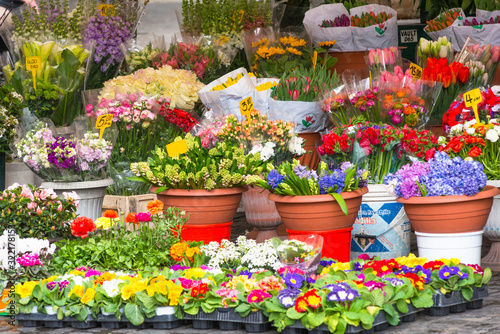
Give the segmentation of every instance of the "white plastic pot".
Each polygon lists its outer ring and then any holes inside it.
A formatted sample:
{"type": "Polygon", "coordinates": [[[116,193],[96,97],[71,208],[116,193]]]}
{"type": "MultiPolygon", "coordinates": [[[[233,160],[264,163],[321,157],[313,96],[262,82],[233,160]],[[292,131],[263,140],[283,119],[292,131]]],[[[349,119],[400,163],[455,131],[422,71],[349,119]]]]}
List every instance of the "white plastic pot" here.
{"type": "Polygon", "coordinates": [[[165,306],[163,307],[157,307],[156,310],[156,314],[157,316],[168,315],[175,314],[175,308],[171,306],[165,306]]]}
{"type": "Polygon", "coordinates": [[[55,191],[57,195],[62,196],[62,192],[70,192],[75,191],[80,198],[79,202],[79,206],[77,209],[76,214],[80,216],[84,216],[93,220],[97,220],[102,214],[102,206],[107,187],[113,184],[115,182],[110,178],[96,181],[74,182],[44,182],[41,186],[45,188],[51,188],[55,191]]]}
{"type": "Polygon", "coordinates": [[[425,257],[430,261],[443,258],[458,258],[462,264],[475,264],[480,265],[481,259],[481,251],[483,230],[477,232],[440,234],[415,232],[417,238],[417,242],[419,254],[420,257],[425,257]]]}
{"type": "MultiPolygon", "coordinates": [[[[109,316],[114,315],[116,314],[113,312],[106,312],[104,311],[104,307],[99,308],[101,309],[101,314],[105,316],[109,316]]],[[[124,307],[120,308],[120,311],[123,315],[124,313],[124,308],[122,308],[124,307]]]]}
{"type": "Polygon", "coordinates": [[[45,309],[48,315],[53,315],[57,314],[57,311],[54,310],[53,306],[45,306],[45,309]]]}

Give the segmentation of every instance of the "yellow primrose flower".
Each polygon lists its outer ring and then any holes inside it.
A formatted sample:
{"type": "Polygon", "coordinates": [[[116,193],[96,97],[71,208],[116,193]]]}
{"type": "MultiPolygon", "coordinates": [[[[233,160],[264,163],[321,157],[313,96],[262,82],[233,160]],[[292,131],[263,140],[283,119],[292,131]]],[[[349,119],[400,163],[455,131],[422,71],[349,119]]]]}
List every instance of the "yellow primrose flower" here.
{"type": "Polygon", "coordinates": [[[92,288],[88,288],[85,292],[85,294],[81,297],[80,301],[84,304],[86,304],[90,302],[95,297],[96,291],[92,288]]]}
{"type": "Polygon", "coordinates": [[[168,291],[169,305],[172,306],[178,305],[178,301],[181,294],[182,294],[183,290],[182,286],[177,285],[171,281],[167,281],[168,291]]]}
{"type": "Polygon", "coordinates": [[[130,284],[123,287],[121,293],[122,291],[122,298],[123,300],[127,300],[131,297],[135,295],[136,291],[133,286],[133,285],[130,285],[130,284]]]}
{"type": "Polygon", "coordinates": [[[157,284],[155,284],[147,286],[146,290],[148,295],[150,296],[154,296],[155,292],[159,291],[158,290],[158,288],[157,284]]]}
{"type": "Polygon", "coordinates": [[[340,270],[344,271],[345,270],[350,270],[350,263],[348,262],[339,262],[337,263],[333,263],[331,266],[323,268],[322,273],[320,274],[325,274],[329,273],[331,269],[336,270],[334,271],[340,270]]]}
{"type": "Polygon", "coordinates": [[[68,297],[69,297],[73,294],[81,298],[83,296],[84,292],[84,287],[81,285],[75,285],[71,290],[69,293],[68,297]]]}
{"type": "Polygon", "coordinates": [[[107,272],[103,272],[99,278],[103,280],[101,281],[108,281],[113,279],[116,278],[116,274],[107,272]]]}
{"type": "Polygon", "coordinates": [[[85,276],[85,272],[83,272],[79,270],[74,270],[68,273],[76,276],[85,276]]]}
{"type": "Polygon", "coordinates": [[[42,279],[42,284],[50,283],[51,282],[58,278],[58,276],[50,276],[50,277],[43,280],[42,279]]]}
{"type": "Polygon", "coordinates": [[[39,282],[32,281],[28,281],[21,285],[21,284],[16,285],[15,288],[16,293],[20,295],[20,298],[24,298],[30,296],[34,288],[38,283],[39,282]]]}
{"type": "Polygon", "coordinates": [[[196,279],[201,278],[205,275],[206,271],[200,268],[193,268],[185,270],[184,274],[184,278],[189,279],[196,279]]]}
{"type": "Polygon", "coordinates": [[[234,277],[227,283],[226,287],[229,288],[236,288],[236,287],[238,283],[242,283],[244,285],[246,293],[247,292],[249,292],[253,290],[255,286],[256,282],[254,278],[249,279],[247,276],[241,275],[243,276],[238,276],[234,277]]]}
{"type": "Polygon", "coordinates": [[[138,281],[134,283],[134,288],[136,292],[137,292],[141,291],[146,290],[147,286],[145,282],[141,281],[138,281]]]}
{"type": "Polygon", "coordinates": [[[423,265],[427,262],[428,262],[427,258],[423,257],[417,257],[412,253],[411,253],[406,257],[404,257],[396,258],[395,261],[402,266],[404,265],[408,267],[414,267],[418,265],[423,265]]]}
{"type": "Polygon", "coordinates": [[[450,266],[455,266],[459,264],[460,262],[461,261],[457,258],[452,258],[448,259],[442,258],[435,261],[440,261],[444,263],[445,265],[450,266]]]}
{"type": "Polygon", "coordinates": [[[160,281],[165,281],[167,280],[165,276],[161,275],[160,275],[156,277],[151,279],[149,283],[150,284],[152,285],[160,281]]]}

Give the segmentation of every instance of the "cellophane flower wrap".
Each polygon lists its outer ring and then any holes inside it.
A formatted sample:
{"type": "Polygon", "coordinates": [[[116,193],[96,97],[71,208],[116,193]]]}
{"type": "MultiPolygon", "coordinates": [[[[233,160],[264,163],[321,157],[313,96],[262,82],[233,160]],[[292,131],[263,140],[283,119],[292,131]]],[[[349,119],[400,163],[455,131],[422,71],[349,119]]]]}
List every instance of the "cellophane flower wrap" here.
{"type": "Polygon", "coordinates": [[[396,66],[402,66],[402,57],[400,52],[397,47],[388,47],[390,48],[376,49],[370,49],[366,58],[367,62],[368,68],[371,73],[372,77],[377,77],[384,71],[388,71],[393,72],[396,66]]]}
{"type": "Polygon", "coordinates": [[[480,192],[486,185],[487,177],[484,171],[484,167],[480,162],[471,160],[465,160],[457,156],[452,159],[444,152],[436,152],[433,159],[423,163],[418,161],[405,165],[394,174],[387,175],[383,182],[388,186],[388,191],[396,196],[405,198],[425,196],[436,196],[459,195],[473,196],[480,192]]]}
{"type": "Polygon", "coordinates": [[[16,183],[0,193],[0,207],[2,211],[1,232],[14,226],[19,237],[23,238],[35,236],[41,238],[69,237],[69,222],[77,215],[75,214],[78,204],[79,197],[75,192],[68,193],[64,192],[60,197],[51,189],[26,185],[20,185],[16,183]]]}
{"type": "Polygon", "coordinates": [[[134,176],[129,168],[131,162],[145,160],[156,145],[168,144],[174,138],[192,129],[196,121],[189,113],[182,110],[170,108],[170,99],[164,97],[148,96],[139,91],[135,92],[119,93],[119,88],[112,92],[111,87],[105,90],[86,91],[86,111],[89,118],[94,120],[103,115],[112,114],[118,133],[115,146],[110,159],[110,172],[115,184],[108,189],[111,194],[127,196],[145,193],[150,189],[147,185],[131,181],[126,178],[134,176]]]}
{"type": "Polygon", "coordinates": [[[219,128],[215,134],[219,141],[223,142],[236,143],[247,153],[255,154],[260,153],[261,160],[265,161],[274,162],[277,166],[283,162],[306,153],[303,147],[303,139],[297,136],[294,132],[294,124],[288,121],[279,120],[273,121],[268,120],[267,116],[263,115],[257,110],[253,110],[250,114],[250,120],[238,121],[237,117],[233,115],[226,116],[224,124],[219,128]]]}
{"type": "Polygon", "coordinates": [[[497,45],[491,45],[489,44],[485,45],[481,45],[478,43],[467,46],[468,56],[471,60],[479,61],[485,66],[483,75],[486,74],[487,78],[482,78],[486,80],[482,82],[486,85],[490,85],[495,75],[498,65],[500,58],[500,47],[497,45]]]}
{"type": "Polygon", "coordinates": [[[26,136],[15,143],[15,153],[32,171],[45,181],[59,181],[66,182],[100,180],[107,178],[108,173],[107,168],[116,135],[116,132],[108,128],[101,138],[98,131],[82,117],[76,121],[71,131],[62,135],[58,135],[57,131],[51,122],[47,120],[38,122],[33,129],[27,131],[26,136]]]}
{"type": "MultiPolygon", "coordinates": [[[[132,163],[129,168],[136,175],[135,180],[159,187],[161,191],[169,189],[204,189],[209,191],[213,189],[236,187],[253,184],[258,180],[263,168],[260,153],[250,154],[244,154],[244,150],[231,143],[218,143],[210,150],[202,147],[200,137],[194,137],[188,133],[185,138],[189,151],[178,156],[170,157],[164,147],[156,147],[151,153],[147,162],[132,163]]],[[[173,141],[182,140],[177,138],[173,141]]]]}
{"type": "Polygon", "coordinates": [[[408,70],[403,74],[401,67],[396,66],[393,73],[386,71],[382,72],[379,81],[382,116],[382,122],[398,127],[406,126],[416,128],[422,128],[429,121],[431,110],[433,109],[434,103],[440,94],[442,85],[438,83],[419,80],[414,81],[408,70]]]}
{"type": "Polygon", "coordinates": [[[274,238],[271,239],[273,244],[280,259],[284,266],[289,267],[297,268],[309,275],[316,273],[321,259],[321,253],[324,241],[322,236],[315,234],[310,234],[308,235],[298,235],[288,239],[274,238]]]}
{"type": "Polygon", "coordinates": [[[500,128],[497,118],[491,118],[488,123],[477,123],[475,119],[458,124],[451,127],[450,134],[451,138],[438,148],[453,157],[457,156],[466,159],[473,159],[480,162],[484,167],[484,172],[487,176],[488,180],[500,180],[500,142],[498,141],[500,134],[500,128]]]}
{"type": "Polygon", "coordinates": [[[342,72],[342,80],[345,85],[345,89],[348,97],[349,105],[356,119],[362,122],[369,121],[375,123],[379,123],[381,119],[381,108],[380,103],[379,88],[377,84],[373,79],[361,77],[359,72],[355,71],[348,71],[350,70],[342,72]]]}
{"type": "Polygon", "coordinates": [[[334,125],[335,126],[349,125],[351,119],[354,115],[351,108],[349,106],[348,96],[344,84],[325,93],[322,97],[319,103],[320,103],[321,110],[327,114],[334,125]]]}

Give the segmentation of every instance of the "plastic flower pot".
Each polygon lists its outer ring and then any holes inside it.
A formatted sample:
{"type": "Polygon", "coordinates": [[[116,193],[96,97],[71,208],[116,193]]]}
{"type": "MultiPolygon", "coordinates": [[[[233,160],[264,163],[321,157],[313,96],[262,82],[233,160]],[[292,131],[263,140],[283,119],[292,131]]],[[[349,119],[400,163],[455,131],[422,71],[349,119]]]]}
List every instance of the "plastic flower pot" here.
{"type": "Polygon", "coordinates": [[[402,203],[410,221],[416,232],[425,233],[460,233],[482,231],[488,219],[493,203],[493,197],[500,194],[500,190],[495,187],[487,185],[482,191],[473,196],[459,195],[423,197],[397,198],[397,202],[402,203]]]}

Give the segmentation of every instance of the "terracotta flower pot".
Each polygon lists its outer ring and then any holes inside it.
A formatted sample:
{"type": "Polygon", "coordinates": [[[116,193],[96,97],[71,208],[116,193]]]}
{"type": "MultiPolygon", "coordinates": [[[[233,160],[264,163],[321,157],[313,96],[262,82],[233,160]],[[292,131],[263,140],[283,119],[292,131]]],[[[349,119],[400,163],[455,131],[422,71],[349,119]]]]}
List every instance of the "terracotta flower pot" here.
{"type": "Polygon", "coordinates": [[[302,231],[325,231],[341,229],[352,227],[358,214],[362,199],[362,195],[368,192],[368,188],[364,187],[355,191],[340,193],[347,205],[349,215],[345,215],[338,204],[331,195],[295,196],[285,196],[273,194],[269,194],[269,199],[275,202],[278,211],[287,230],[302,231]]]}
{"type": "MultiPolygon", "coordinates": [[[[180,189],[170,189],[157,194],[158,199],[163,203],[165,207],[175,207],[186,211],[187,215],[190,215],[189,219],[185,224],[192,225],[209,225],[227,223],[232,221],[241,200],[242,194],[245,190],[243,187],[233,187],[235,188],[216,189],[208,191],[201,189],[192,190],[180,189]]],[[[153,186],[150,191],[153,193],[159,188],[153,186]]]]}
{"type": "Polygon", "coordinates": [[[274,237],[278,237],[276,230],[277,227],[283,223],[280,216],[276,209],[275,203],[268,198],[270,192],[261,188],[255,187],[256,188],[249,187],[247,191],[243,193],[242,200],[244,205],[246,220],[253,227],[257,228],[258,232],[256,239],[257,242],[263,242],[274,237]]]}
{"type": "Polygon", "coordinates": [[[461,233],[479,231],[483,230],[489,216],[493,202],[493,197],[500,194],[500,190],[495,187],[487,185],[482,191],[473,196],[458,195],[448,196],[416,197],[410,197],[409,199],[399,198],[396,200],[403,204],[406,212],[415,231],[423,233],[461,233]]]}
{"type": "Polygon", "coordinates": [[[320,157],[316,145],[317,141],[321,140],[321,136],[319,132],[310,132],[306,133],[300,133],[297,135],[305,140],[305,144],[303,148],[310,153],[307,153],[303,155],[298,159],[302,165],[307,165],[311,169],[316,170],[318,166],[320,161],[320,157]]]}

